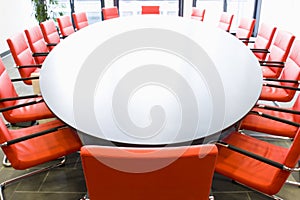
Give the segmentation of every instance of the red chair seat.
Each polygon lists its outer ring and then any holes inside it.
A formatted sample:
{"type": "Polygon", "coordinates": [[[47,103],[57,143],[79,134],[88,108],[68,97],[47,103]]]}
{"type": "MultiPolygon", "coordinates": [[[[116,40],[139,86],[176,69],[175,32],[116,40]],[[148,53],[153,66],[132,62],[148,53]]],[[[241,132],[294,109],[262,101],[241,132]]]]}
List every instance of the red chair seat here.
{"type": "MultiPolygon", "coordinates": [[[[5,119],[11,123],[15,123],[27,121],[34,121],[38,119],[41,119],[52,118],[56,116],[52,113],[44,102],[41,103],[38,103],[31,105],[19,108],[14,109],[9,111],[3,112],[3,115],[5,115],[5,119]]],[[[34,100],[38,100],[42,98],[31,98],[33,99],[28,99],[20,100],[16,101],[16,105],[33,101],[34,100]]]]}
{"type": "MultiPolygon", "coordinates": [[[[290,174],[290,172],[279,169],[264,163],[241,154],[233,151],[227,148],[222,146],[218,146],[219,153],[217,159],[216,172],[229,177],[250,187],[270,195],[276,194],[280,190],[282,186],[285,182],[290,174]]],[[[288,152],[288,149],[283,147],[273,145],[269,143],[241,134],[237,132],[234,132],[224,139],[224,141],[230,144],[248,151],[262,156],[281,163],[286,163],[286,156],[288,152]]],[[[295,159],[294,165],[289,167],[293,167],[297,164],[297,159],[295,159]]]]}
{"type": "MultiPolygon", "coordinates": [[[[289,93],[285,89],[272,87],[264,86],[263,85],[262,90],[259,99],[262,100],[276,101],[283,102],[287,102],[291,100],[289,93]]],[[[279,85],[281,84],[276,84],[275,82],[275,85],[279,85]]],[[[293,96],[292,97],[293,99],[293,96]]]]}
{"type": "MultiPolygon", "coordinates": [[[[274,135],[282,136],[292,138],[294,138],[297,131],[298,131],[298,127],[297,127],[280,122],[266,118],[253,114],[249,114],[242,120],[240,128],[243,129],[255,131],[259,132],[268,133],[274,135]]],[[[291,121],[298,122],[300,122],[300,120],[295,119],[295,115],[290,115],[292,114],[282,112],[269,110],[259,108],[255,108],[252,110],[257,111],[258,111],[277,117],[291,121]]]]}
{"type": "MultiPolygon", "coordinates": [[[[38,137],[14,144],[6,147],[1,147],[14,168],[20,170],[29,168],[58,158],[74,152],[78,151],[82,145],[80,140],[76,132],[72,129],[68,128],[64,128],[56,132],[51,133],[38,137]]],[[[55,126],[63,125],[62,121],[56,120],[42,124],[26,128],[13,130],[8,130],[2,120],[0,120],[0,127],[2,134],[0,135],[0,139],[1,143],[13,139],[28,135],[33,133],[42,131],[51,128],[55,126]]]]}

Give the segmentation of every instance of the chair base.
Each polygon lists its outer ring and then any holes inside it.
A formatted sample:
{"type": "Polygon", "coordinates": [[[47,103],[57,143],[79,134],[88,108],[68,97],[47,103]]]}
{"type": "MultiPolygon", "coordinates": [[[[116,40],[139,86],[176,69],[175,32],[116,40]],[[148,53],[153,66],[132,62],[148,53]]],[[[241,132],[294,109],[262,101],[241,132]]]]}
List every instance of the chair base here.
{"type": "Polygon", "coordinates": [[[57,163],[47,167],[27,173],[22,175],[5,181],[0,184],[0,200],[5,200],[4,195],[4,190],[6,187],[8,185],[15,182],[27,177],[34,176],[32,175],[38,174],[42,172],[50,170],[50,169],[58,167],[64,165],[66,161],[66,158],[64,157],[62,157],[60,161],[60,162],[57,163]]]}

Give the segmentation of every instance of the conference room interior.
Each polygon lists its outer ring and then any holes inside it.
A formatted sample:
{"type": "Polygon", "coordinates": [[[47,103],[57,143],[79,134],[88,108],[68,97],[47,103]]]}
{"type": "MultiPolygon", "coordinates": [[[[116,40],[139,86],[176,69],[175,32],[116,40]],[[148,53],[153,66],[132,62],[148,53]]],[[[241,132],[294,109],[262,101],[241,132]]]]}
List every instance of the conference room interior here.
{"type": "MultiPolygon", "coordinates": [[[[74,33],[79,32],[81,28],[76,27],[72,13],[86,13],[88,22],[82,29],[93,24],[116,19],[106,19],[102,9],[107,8],[117,8],[118,14],[117,18],[125,18],[136,17],[143,14],[142,6],[159,6],[159,13],[154,15],[184,18],[202,23],[218,30],[222,29],[219,22],[223,13],[231,14],[233,18],[229,31],[221,30],[231,36],[238,31],[241,19],[255,19],[250,39],[243,40],[235,36],[235,39],[247,47],[252,54],[253,43],[248,41],[255,41],[258,36],[262,23],[277,28],[274,35],[274,41],[279,31],[285,31],[292,35],[290,50],[285,60],[278,65],[292,62],[292,67],[300,65],[300,59],[296,56],[300,31],[295,19],[300,15],[296,8],[300,6],[300,2],[293,0],[282,1],[278,0],[169,0],[78,0],[71,1],[66,0],[58,0],[56,5],[51,7],[50,17],[54,19],[67,15],[73,21],[74,33]],[[200,20],[199,16],[194,16],[195,9],[204,12],[200,20]]],[[[65,155],[66,161],[62,166],[56,167],[12,183],[4,181],[48,166],[58,162],[61,158],[35,165],[25,169],[16,169],[11,165],[2,149],[0,153],[2,162],[0,169],[0,180],[4,198],[13,200],[24,199],[89,199],[87,180],[79,147],[71,147],[70,153],[65,155]]],[[[0,53],[3,64],[10,79],[21,77],[7,40],[17,33],[26,33],[23,31],[39,24],[35,18],[33,8],[32,1],[13,1],[1,2],[1,12],[2,18],[0,22],[2,29],[0,33],[0,53]]],[[[247,184],[249,180],[236,181],[222,173],[228,173],[221,170],[223,165],[219,164],[216,157],[216,169],[213,173],[209,194],[210,198],[218,200],[237,199],[254,200],[273,199],[272,196],[260,190],[264,186],[259,186],[255,189],[247,184]]],[[[244,129],[239,120],[233,127],[242,130],[245,137],[255,138],[248,141],[262,141],[272,145],[265,148],[267,153],[273,154],[267,151],[275,146],[286,149],[281,151],[286,153],[293,143],[299,130],[300,120],[293,116],[287,120],[296,119],[288,125],[293,127],[293,137],[280,137],[281,130],[277,126],[274,135],[267,132],[244,129]]],[[[274,101],[260,98],[257,103],[272,107],[277,107],[296,110],[291,115],[299,115],[297,108],[298,89],[293,89],[294,93],[290,100],[274,101]]],[[[298,199],[300,195],[299,185],[284,183],[274,195],[283,199],[290,200],[298,199]]],[[[11,123],[2,115],[2,119],[7,130],[16,130],[48,123],[55,118],[40,119],[26,123],[11,123]]],[[[34,83],[28,84],[22,81],[12,82],[18,96],[30,95],[36,92],[36,88],[33,88],[34,83]]],[[[292,171],[286,180],[293,182],[300,182],[300,171],[292,171]]],[[[290,169],[279,169],[278,163],[285,162],[281,158],[274,162],[276,166],[268,160],[268,155],[261,155],[267,158],[268,165],[279,171],[285,171],[290,169]]],[[[278,119],[270,119],[266,117],[264,122],[254,122],[253,127],[257,128],[262,124],[270,122],[267,127],[272,129],[272,120],[276,121],[278,119]]],[[[148,148],[149,146],[125,144],[116,142],[116,146],[124,146],[132,148],[148,148]]],[[[291,74],[299,74],[294,84],[298,87],[300,79],[300,70],[291,74]]],[[[161,192],[157,191],[157,199],[173,199],[174,197],[158,196],[161,192]]],[[[223,159],[227,158],[221,143],[216,145],[224,154],[223,159]]],[[[142,195],[133,199],[150,199],[146,196],[142,196],[144,192],[137,192],[142,195]]],[[[102,197],[94,195],[92,199],[107,199],[107,196],[102,197]]],[[[187,199],[199,199],[194,196],[186,194],[187,199]]],[[[49,55],[56,46],[52,45],[49,49],[49,55]]],[[[249,168],[256,168],[251,163],[251,158],[249,162],[249,168]]],[[[99,186],[105,185],[99,177],[99,186]]],[[[273,110],[269,110],[265,113],[274,114],[273,110]]],[[[269,54],[274,45],[270,43],[269,54]]],[[[298,167],[299,162],[289,168],[298,167]]],[[[75,137],[74,141],[77,141],[77,133],[75,130],[75,137]]],[[[55,21],[58,32],[60,26],[55,21]]],[[[256,116],[256,121],[264,117],[256,116]]],[[[284,112],[278,116],[283,116],[288,112],[284,112]]],[[[195,146],[201,146],[195,140],[195,146]]],[[[43,135],[38,137],[42,142],[43,135]]],[[[1,109],[3,108],[2,101],[0,100],[1,109]]],[[[252,109],[252,113],[260,114],[252,109]]],[[[275,127],[282,122],[277,121],[275,127]]],[[[260,180],[254,176],[252,180],[260,180]]],[[[292,150],[297,152],[297,146],[292,150]]],[[[267,181],[262,178],[262,184],[267,181]]],[[[0,78],[1,90],[3,85],[0,78]]],[[[264,62],[257,62],[259,66],[264,62]]],[[[248,114],[249,120],[253,116],[248,114]]],[[[118,187],[114,190],[118,194],[118,187]]],[[[124,199],[131,199],[125,195],[124,199]]],[[[0,138],[2,143],[7,142],[0,138]]],[[[63,97],[58,100],[63,102],[63,97]]],[[[299,154],[295,155],[299,159],[300,149],[299,154]]],[[[190,183],[185,183],[187,188],[190,183]]],[[[259,110],[264,108],[255,107],[259,110]]],[[[248,118],[244,117],[245,123],[248,118]]],[[[262,167],[257,169],[263,171],[262,167]]],[[[165,145],[158,145],[160,148],[165,145]]],[[[67,38],[59,40],[69,40],[67,38]]],[[[243,127],[247,127],[246,122],[243,127]]],[[[1,133],[5,129],[1,128],[1,133]]],[[[38,145],[34,148],[39,149],[38,145]]],[[[164,148],[173,148],[168,146],[164,148]]],[[[244,153],[240,152],[238,156],[244,153]]],[[[181,181],[172,179],[172,181],[181,181]]],[[[272,184],[269,189],[272,190],[272,184]]]]}

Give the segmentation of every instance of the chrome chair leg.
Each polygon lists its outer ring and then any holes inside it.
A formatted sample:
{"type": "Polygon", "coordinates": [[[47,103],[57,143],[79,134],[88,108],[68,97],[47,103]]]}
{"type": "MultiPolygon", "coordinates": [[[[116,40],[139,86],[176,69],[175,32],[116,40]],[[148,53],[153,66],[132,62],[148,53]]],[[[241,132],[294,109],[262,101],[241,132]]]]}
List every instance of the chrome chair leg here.
{"type": "Polygon", "coordinates": [[[64,157],[62,157],[60,161],[60,162],[57,163],[47,167],[27,173],[22,175],[5,181],[0,184],[0,198],[1,200],[5,200],[4,195],[4,190],[6,187],[8,185],[12,183],[20,180],[24,178],[29,177],[42,172],[50,170],[50,169],[58,167],[64,165],[66,161],[66,158],[64,157]]]}
{"type": "Polygon", "coordinates": [[[7,158],[6,155],[4,155],[2,163],[3,166],[7,167],[11,167],[11,163],[10,162],[7,158]]]}

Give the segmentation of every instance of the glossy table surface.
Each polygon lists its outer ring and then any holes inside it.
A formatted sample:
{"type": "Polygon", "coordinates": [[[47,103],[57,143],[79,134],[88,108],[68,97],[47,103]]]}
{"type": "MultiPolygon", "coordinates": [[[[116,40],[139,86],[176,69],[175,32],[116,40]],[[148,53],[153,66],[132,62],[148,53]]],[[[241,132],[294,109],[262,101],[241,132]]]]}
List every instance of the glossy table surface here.
{"type": "Polygon", "coordinates": [[[117,18],[93,24],[71,35],[54,48],[47,57],[40,72],[40,80],[41,92],[49,108],[61,119],[79,131],[91,136],[111,141],[134,144],[147,144],[154,145],[184,142],[206,137],[219,132],[240,120],[252,107],[256,102],[260,94],[262,83],[262,76],[259,63],[247,46],[233,36],[224,31],[195,20],[171,16],[144,15],[140,16],[117,18]]]}

